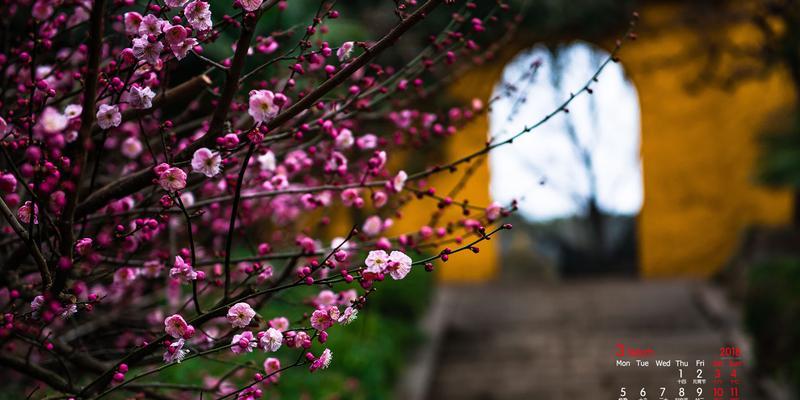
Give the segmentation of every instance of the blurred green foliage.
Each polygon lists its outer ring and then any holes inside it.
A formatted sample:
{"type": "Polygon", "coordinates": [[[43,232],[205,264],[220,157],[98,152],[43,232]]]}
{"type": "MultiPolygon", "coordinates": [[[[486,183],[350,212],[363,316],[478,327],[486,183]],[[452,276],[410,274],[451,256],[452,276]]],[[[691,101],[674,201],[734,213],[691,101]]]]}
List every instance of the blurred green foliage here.
{"type": "Polygon", "coordinates": [[[777,259],[757,265],[750,271],[748,291],[745,306],[745,322],[754,339],[757,365],[760,371],[786,381],[793,385],[796,391],[800,392],[800,348],[797,344],[797,340],[800,336],[800,259],[777,259]]]}
{"type": "Polygon", "coordinates": [[[785,129],[765,133],[761,138],[762,152],[759,162],[759,179],[770,186],[800,188],[800,122],[787,125],[785,129]]]}

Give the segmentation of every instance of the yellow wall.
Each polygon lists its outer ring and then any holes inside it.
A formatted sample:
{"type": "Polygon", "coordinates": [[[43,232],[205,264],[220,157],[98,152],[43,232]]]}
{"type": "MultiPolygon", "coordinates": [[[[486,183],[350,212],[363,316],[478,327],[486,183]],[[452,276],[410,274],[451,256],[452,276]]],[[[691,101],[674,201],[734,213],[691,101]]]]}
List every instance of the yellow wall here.
{"type": "MultiPolygon", "coordinates": [[[[687,83],[698,76],[701,68],[699,59],[671,63],[665,62],[702,39],[702,34],[680,27],[676,20],[678,16],[675,6],[653,5],[642,9],[638,41],[627,44],[622,53],[622,64],[637,88],[641,104],[643,170],[645,199],[639,222],[640,267],[642,275],[648,277],[687,276],[703,277],[711,274],[723,265],[737,244],[741,230],[751,224],[777,224],[787,222],[791,213],[789,193],[766,190],[754,183],[754,164],[758,150],[756,137],[768,120],[793,101],[784,73],[777,72],[762,80],[742,82],[730,93],[713,87],[691,93],[686,90],[687,83]]],[[[468,282],[485,280],[495,276],[499,268],[495,242],[483,243],[480,255],[457,256],[439,269],[439,276],[446,281],[468,282]]],[[[506,64],[521,49],[534,43],[516,43],[499,56],[496,62],[471,71],[451,87],[455,97],[488,99],[506,64]]],[[[447,154],[449,161],[484,145],[489,122],[484,115],[464,129],[448,145],[447,154]]],[[[462,195],[476,204],[489,204],[489,169],[485,162],[462,195]]],[[[439,176],[432,184],[445,192],[454,185],[460,174],[439,176]]],[[[417,202],[406,209],[406,213],[422,212],[429,204],[417,202]]],[[[740,39],[747,40],[749,32],[739,29],[735,32],[740,39]]]]}
{"type": "MultiPolygon", "coordinates": [[[[777,72],[762,80],[741,81],[731,92],[709,86],[694,93],[687,92],[686,83],[697,77],[701,69],[702,57],[658,67],[658,60],[669,60],[685,52],[688,46],[703,40],[702,35],[680,27],[675,9],[659,6],[643,10],[639,40],[623,49],[622,62],[639,93],[642,118],[642,151],[645,199],[639,222],[640,265],[642,274],[647,277],[680,276],[708,276],[724,265],[737,245],[742,229],[753,224],[776,224],[788,221],[792,210],[788,193],[768,190],[756,184],[754,165],[759,151],[757,136],[774,117],[794,101],[785,74],[777,72]]],[[[738,28],[732,30],[731,37],[740,42],[752,38],[751,32],[738,28]]]]}

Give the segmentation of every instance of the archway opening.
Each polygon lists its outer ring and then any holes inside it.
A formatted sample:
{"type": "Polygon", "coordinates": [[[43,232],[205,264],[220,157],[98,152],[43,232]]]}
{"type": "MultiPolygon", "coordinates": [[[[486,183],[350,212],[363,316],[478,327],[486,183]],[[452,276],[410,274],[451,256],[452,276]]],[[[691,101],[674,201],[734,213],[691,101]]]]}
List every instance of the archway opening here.
{"type": "MultiPolygon", "coordinates": [[[[504,273],[532,272],[553,275],[576,275],[606,273],[636,273],[636,219],[643,202],[642,173],[640,155],[640,111],[636,89],[626,77],[620,63],[610,63],[591,87],[592,93],[576,97],[567,107],[568,112],[561,112],[533,131],[515,140],[513,145],[501,147],[490,155],[490,193],[497,202],[506,203],[516,199],[520,210],[515,222],[521,229],[501,244],[504,273]]],[[[490,137],[494,140],[503,140],[539,120],[557,108],[587,82],[609,56],[607,52],[587,43],[577,42],[553,48],[538,46],[515,57],[504,69],[501,81],[495,88],[490,116],[490,137]]]]}

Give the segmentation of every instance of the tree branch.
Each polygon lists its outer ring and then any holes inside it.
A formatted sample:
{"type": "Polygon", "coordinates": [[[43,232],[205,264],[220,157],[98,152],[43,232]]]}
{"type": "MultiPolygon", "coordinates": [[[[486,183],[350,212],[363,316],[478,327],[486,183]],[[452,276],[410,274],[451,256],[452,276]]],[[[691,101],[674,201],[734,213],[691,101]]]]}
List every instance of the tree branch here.
{"type": "MultiPolygon", "coordinates": [[[[43,290],[47,290],[52,283],[52,278],[48,268],[47,263],[42,254],[38,246],[31,239],[26,229],[21,225],[12,212],[5,201],[0,196],[0,212],[18,236],[21,238],[32,255],[41,275],[43,290]]],[[[31,210],[32,214],[31,218],[35,218],[35,210],[31,210]]]]}
{"type": "Polygon", "coordinates": [[[57,373],[33,364],[28,363],[24,359],[6,354],[3,351],[0,355],[0,364],[21,372],[35,379],[42,381],[53,388],[65,393],[74,393],[75,391],[73,387],[69,385],[67,381],[60,377],[57,373]]]}
{"type": "MultiPolygon", "coordinates": [[[[444,0],[429,0],[407,18],[393,28],[390,32],[332,77],[321,84],[313,91],[276,116],[266,126],[271,130],[280,126],[310,107],[318,100],[339,85],[383,51],[388,48],[401,36],[417,23],[444,0]]],[[[107,185],[91,195],[77,207],[76,215],[82,216],[97,210],[111,200],[137,192],[150,184],[152,177],[152,172],[149,168],[141,170],[115,182],[107,185]]],[[[202,147],[213,146],[218,133],[216,132],[224,122],[228,107],[225,104],[228,87],[238,86],[238,79],[241,73],[242,65],[237,65],[237,59],[235,55],[228,77],[228,83],[207,134],[191,144],[175,157],[175,161],[185,161],[191,158],[194,151],[202,147]],[[224,116],[216,117],[224,111],[224,116]]],[[[241,49],[241,45],[237,45],[237,50],[241,49]]]]}
{"type": "Polygon", "coordinates": [[[87,163],[89,151],[92,146],[91,132],[95,119],[96,97],[97,93],[100,61],[103,43],[103,35],[105,6],[106,0],[94,0],[92,6],[90,17],[89,48],[88,61],[83,97],[81,119],[81,126],[79,132],[78,145],[77,164],[80,169],[74,192],[70,194],[64,209],[60,223],[61,239],[60,247],[61,255],[71,258],[74,240],[73,225],[80,186],[87,172],[87,163]]]}

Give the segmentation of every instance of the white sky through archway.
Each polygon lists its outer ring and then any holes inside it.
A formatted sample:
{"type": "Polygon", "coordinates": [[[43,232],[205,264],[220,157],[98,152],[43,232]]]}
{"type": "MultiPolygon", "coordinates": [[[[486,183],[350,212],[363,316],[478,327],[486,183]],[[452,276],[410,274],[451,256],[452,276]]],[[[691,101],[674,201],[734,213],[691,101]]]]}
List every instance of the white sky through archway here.
{"type": "MultiPolygon", "coordinates": [[[[493,199],[505,204],[518,198],[521,214],[528,219],[545,220],[583,214],[586,199],[590,192],[590,173],[594,174],[595,191],[599,206],[607,214],[637,215],[643,202],[640,153],[640,113],[637,92],[625,75],[621,65],[611,62],[591,86],[595,94],[582,94],[569,105],[569,114],[561,113],[537,129],[490,153],[491,184],[490,189],[493,199]],[[591,157],[593,168],[587,172],[580,149],[584,149],[591,157]],[[574,134],[574,140],[570,140],[570,131],[574,134]]],[[[609,54],[587,43],[578,42],[561,48],[557,57],[541,45],[519,55],[504,69],[502,82],[513,83],[518,91],[493,102],[490,116],[490,136],[501,140],[540,120],[586,83],[609,54]],[[534,74],[525,76],[537,59],[541,64],[534,74]],[[523,103],[517,100],[521,94],[527,98],[523,103]]],[[[505,92],[501,83],[495,87],[495,97],[505,92]]]]}

